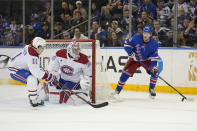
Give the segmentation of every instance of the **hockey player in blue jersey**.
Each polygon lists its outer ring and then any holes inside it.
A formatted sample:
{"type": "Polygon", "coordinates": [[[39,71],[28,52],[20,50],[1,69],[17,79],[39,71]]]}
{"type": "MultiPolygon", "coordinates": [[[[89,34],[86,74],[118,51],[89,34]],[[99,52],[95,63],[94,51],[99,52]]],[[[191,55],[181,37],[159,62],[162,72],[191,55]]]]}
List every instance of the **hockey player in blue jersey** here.
{"type": "Polygon", "coordinates": [[[159,58],[158,53],[158,46],[159,46],[156,40],[155,41],[152,37],[153,30],[151,26],[145,26],[143,29],[143,34],[139,34],[135,35],[132,37],[125,40],[123,44],[124,44],[124,48],[127,53],[129,57],[129,58],[127,62],[124,67],[116,88],[115,93],[118,94],[120,93],[128,78],[133,76],[137,69],[138,68],[142,66],[143,67],[146,69],[147,73],[151,75],[150,80],[149,88],[149,92],[152,97],[156,96],[156,94],[154,90],[157,80],[158,76],[158,62],[159,58]]]}

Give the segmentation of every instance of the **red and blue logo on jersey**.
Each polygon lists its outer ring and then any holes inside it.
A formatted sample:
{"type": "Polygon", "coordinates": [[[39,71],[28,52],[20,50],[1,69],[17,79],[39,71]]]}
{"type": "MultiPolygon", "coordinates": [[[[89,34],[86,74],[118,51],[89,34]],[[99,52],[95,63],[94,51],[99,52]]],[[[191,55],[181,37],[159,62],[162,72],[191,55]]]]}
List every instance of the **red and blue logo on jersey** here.
{"type": "Polygon", "coordinates": [[[67,65],[65,65],[61,67],[61,71],[65,74],[71,76],[73,75],[74,69],[71,67],[67,65]]]}

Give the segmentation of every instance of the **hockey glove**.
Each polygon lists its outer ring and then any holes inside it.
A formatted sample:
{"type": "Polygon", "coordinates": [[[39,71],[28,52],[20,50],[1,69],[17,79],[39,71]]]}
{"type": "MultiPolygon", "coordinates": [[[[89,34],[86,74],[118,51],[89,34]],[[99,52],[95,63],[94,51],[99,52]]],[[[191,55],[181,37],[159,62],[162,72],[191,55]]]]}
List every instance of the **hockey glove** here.
{"type": "Polygon", "coordinates": [[[49,72],[47,79],[46,77],[45,81],[51,85],[49,86],[56,86],[54,87],[58,86],[58,83],[56,77],[50,73],[49,72]]]}
{"type": "Polygon", "coordinates": [[[153,74],[154,76],[158,76],[158,68],[155,66],[154,66],[150,68],[149,67],[148,74],[153,74]]]}

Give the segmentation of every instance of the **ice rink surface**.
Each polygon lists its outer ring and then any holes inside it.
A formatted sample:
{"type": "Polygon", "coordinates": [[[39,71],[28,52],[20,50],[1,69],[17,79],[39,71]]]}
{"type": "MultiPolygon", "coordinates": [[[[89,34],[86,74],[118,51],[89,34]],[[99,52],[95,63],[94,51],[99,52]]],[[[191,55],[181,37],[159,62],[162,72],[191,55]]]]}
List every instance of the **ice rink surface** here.
{"type": "Polygon", "coordinates": [[[31,107],[27,98],[25,86],[20,86],[0,85],[0,131],[197,131],[197,96],[187,95],[186,96],[194,99],[194,101],[189,101],[181,102],[181,97],[177,94],[169,94],[157,93],[157,96],[155,100],[150,99],[148,93],[144,92],[137,92],[125,91],[121,92],[120,97],[118,101],[111,101],[107,107],[101,108],[96,109],[86,104],[80,106],[51,104],[46,101],[45,106],[35,108],[31,107]]]}

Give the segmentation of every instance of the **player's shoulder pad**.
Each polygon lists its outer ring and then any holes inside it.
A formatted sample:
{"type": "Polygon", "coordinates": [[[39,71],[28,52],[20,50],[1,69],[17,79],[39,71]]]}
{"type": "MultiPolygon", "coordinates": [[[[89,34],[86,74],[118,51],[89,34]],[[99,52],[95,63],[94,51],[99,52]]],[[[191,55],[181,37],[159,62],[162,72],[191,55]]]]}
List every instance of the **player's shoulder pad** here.
{"type": "Polygon", "coordinates": [[[134,41],[138,41],[142,39],[143,39],[143,35],[141,34],[137,34],[133,36],[132,39],[134,41]]]}
{"type": "Polygon", "coordinates": [[[62,50],[58,50],[56,53],[57,58],[58,57],[67,58],[67,50],[65,49],[60,49],[62,50]]]}
{"type": "Polygon", "coordinates": [[[76,62],[83,64],[87,64],[89,62],[88,57],[89,56],[84,55],[86,54],[80,53],[80,56],[78,60],[73,60],[76,62]]]}
{"type": "Polygon", "coordinates": [[[39,55],[34,48],[30,45],[28,47],[28,52],[30,56],[34,56],[39,58],[39,55]]]}
{"type": "Polygon", "coordinates": [[[151,37],[151,43],[152,43],[154,47],[158,48],[159,46],[158,42],[154,39],[151,37]]]}

